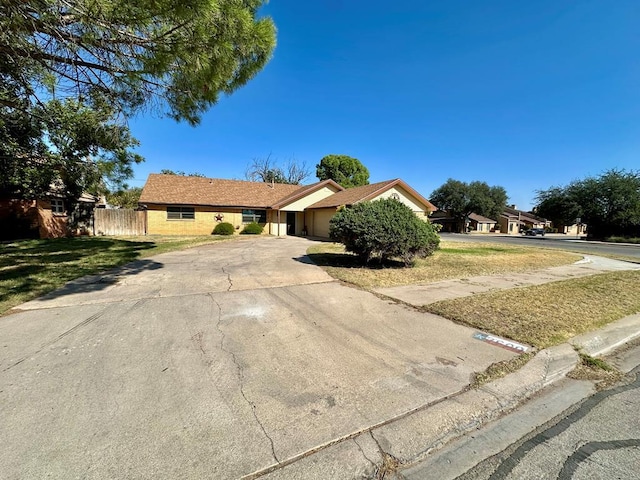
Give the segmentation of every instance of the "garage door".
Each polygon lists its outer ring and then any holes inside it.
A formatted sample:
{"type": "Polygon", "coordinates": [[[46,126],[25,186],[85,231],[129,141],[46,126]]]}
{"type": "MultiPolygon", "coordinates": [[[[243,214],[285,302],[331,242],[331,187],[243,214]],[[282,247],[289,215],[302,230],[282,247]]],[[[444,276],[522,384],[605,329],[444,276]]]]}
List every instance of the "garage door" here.
{"type": "Polygon", "coordinates": [[[314,214],[313,235],[320,237],[329,238],[329,222],[332,217],[336,212],[335,209],[322,209],[314,210],[314,214]]]}

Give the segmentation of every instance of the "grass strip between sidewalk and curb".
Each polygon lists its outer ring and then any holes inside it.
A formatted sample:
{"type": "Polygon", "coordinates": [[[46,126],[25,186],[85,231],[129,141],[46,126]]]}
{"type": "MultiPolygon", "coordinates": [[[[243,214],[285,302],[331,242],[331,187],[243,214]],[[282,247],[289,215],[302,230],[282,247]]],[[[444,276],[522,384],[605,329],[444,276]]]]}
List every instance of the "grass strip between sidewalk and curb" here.
{"type": "Polygon", "coordinates": [[[623,379],[624,374],[611,365],[604,359],[593,357],[580,351],[580,349],[576,349],[579,355],[580,361],[572,371],[567,374],[568,378],[580,380],[589,380],[594,382],[598,391],[611,387],[623,379]]]}
{"type": "Polygon", "coordinates": [[[604,326],[609,323],[640,311],[640,271],[623,271],[598,274],[582,278],[559,281],[541,285],[483,293],[468,297],[442,301],[421,307],[421,309],[475,328],[531,345],[541,349],[560,344],[575,336],[604,326]]]}
{"type": "Polygon", "coordinates": [[[557,250],[478,242],[455,242],[443,240],[440,248],[430,257],[418,260],[413,268],[404,268],[400,262],[389,262],[381,266],[376,264],[366,267],[359,264],[356,256],[345,252],[342,245],[334,243],[325,243],[313,246],[307,250],[307,254],[313,262],[322,267],[333,277],[342,281],[365,288],[387,287],[420,283],[429,283],[451,279],[466,278],[474,276],[514,273],[571,264],[583,258],[583,255],[557,250]]]}
{"type": "Polygon", "coordinates": [[[229,239],[231,237],[205,236],[138,236],[134,237],[81,237],[35,240],[23,240],[0,243],[0,315],[22,303],[59,288],[69,281],[87,275],[96,274],[114,267],[120,266],[132,261],[167,252],[211,243],[229,239]]]}
{"type": "Polygon", "coordinates": [[[536,352],[531,351],[526,353],[521,354],[511,359],[493,363],[484,371],[475,373],[469,388],[478,388],[483,385],[506,376],[511,373],[517,371],[525,365],[530,360],[535,356],[536,352]]]}

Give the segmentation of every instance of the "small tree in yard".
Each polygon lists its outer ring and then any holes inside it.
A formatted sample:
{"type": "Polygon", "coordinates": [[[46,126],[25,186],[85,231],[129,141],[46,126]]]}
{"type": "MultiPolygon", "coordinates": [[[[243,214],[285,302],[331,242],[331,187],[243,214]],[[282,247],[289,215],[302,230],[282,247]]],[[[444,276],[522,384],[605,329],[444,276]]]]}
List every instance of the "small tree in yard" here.
{"type": "Polygon", "coordinates": [[[394,199],[382,199],[371,202],[358,203],[351,207],[340,210],[330,221],[330,237],[334,240],[344,244],[347,251],[354,253],[360,257],[364,263],[368,264],[373,259],[377,259],[382,262],[391,258],[397,258],[403,261],[406,266],[410,266],[416,258],[423,258],[432,254],[438,247],[440,239],[434,227],[430,222],[419,219],[409,207],[394,199]]]}

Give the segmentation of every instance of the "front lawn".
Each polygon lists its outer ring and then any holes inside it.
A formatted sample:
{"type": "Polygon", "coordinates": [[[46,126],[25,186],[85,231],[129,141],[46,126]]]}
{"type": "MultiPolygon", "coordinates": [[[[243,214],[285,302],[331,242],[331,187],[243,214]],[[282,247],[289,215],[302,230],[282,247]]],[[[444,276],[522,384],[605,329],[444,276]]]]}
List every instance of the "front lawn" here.
{"type": "Polygon", "coordinates": [[[621,271],[594,275],[577,279],[564,280],[535,286],[490,292],[456,299],[442,301],[421,307],[426,311],[466,324],[472,327],[532,345],[538,348],[544,348],[562,343],[574,336],[598,328],[629,315],[640,312],[640,271],[621,271]]]}
{"type": "Polygon", "coordinates": [[[582,255],[556,250],[475,242],[453,242],[442,240],[440,249],[435,252],[433,256],[417,261],[413,268],[403,268],[400,263],[391,263],[381,266],[362,267],[355,256],[345,252],[341,244],[327,243],[311,247],[306,251],[313,262],[321,266],[334,278],[366,288],[370,288],[422,283],[430,283],[447,279],[466,278],[474,276],[512,273],[570,264],[580,260],[582,255]]]}
{"type": "Polygon", "coordinates": [[[193,237],[157,236],[141,236],[139,237],[84,237],[6,242],[0,245],[0,314],[20,304],[58,288],[68,281],[85,275],[94,274],[139,259],[165,252],[228,239],[228,237],[201,236],[193,237]]]}

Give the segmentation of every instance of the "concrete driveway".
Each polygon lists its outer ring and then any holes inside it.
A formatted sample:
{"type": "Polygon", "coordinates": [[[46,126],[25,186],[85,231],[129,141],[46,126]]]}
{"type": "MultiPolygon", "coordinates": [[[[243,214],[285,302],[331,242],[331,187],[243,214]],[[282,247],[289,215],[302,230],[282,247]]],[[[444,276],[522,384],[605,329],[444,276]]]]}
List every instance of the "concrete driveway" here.
{"type": "Polygon", "coordinates": [[[483,370],[493,362],[511,358],[514,353],[472,338],[474,331],[435,316],[419,312],[334,281],[303,255],[312,242],[301,238],[259,238],[210,245],[156,256],[108,274],[84,279],[20,307],[24,311],[0,318],[1,355],[0,400],[0,468],[3,478],[295,478],[291,465],[307,461],[306,478],[352,478],[373,472],[372,454],[392,441],[369,434],[374,427],[388,425],[465,388],[473,372],[483,370]],[[324,466],[307,460],[323,452],[332,452],[324,466]],[[340,468],[329,465],[340,455],[345,456],[340,468]]]}

